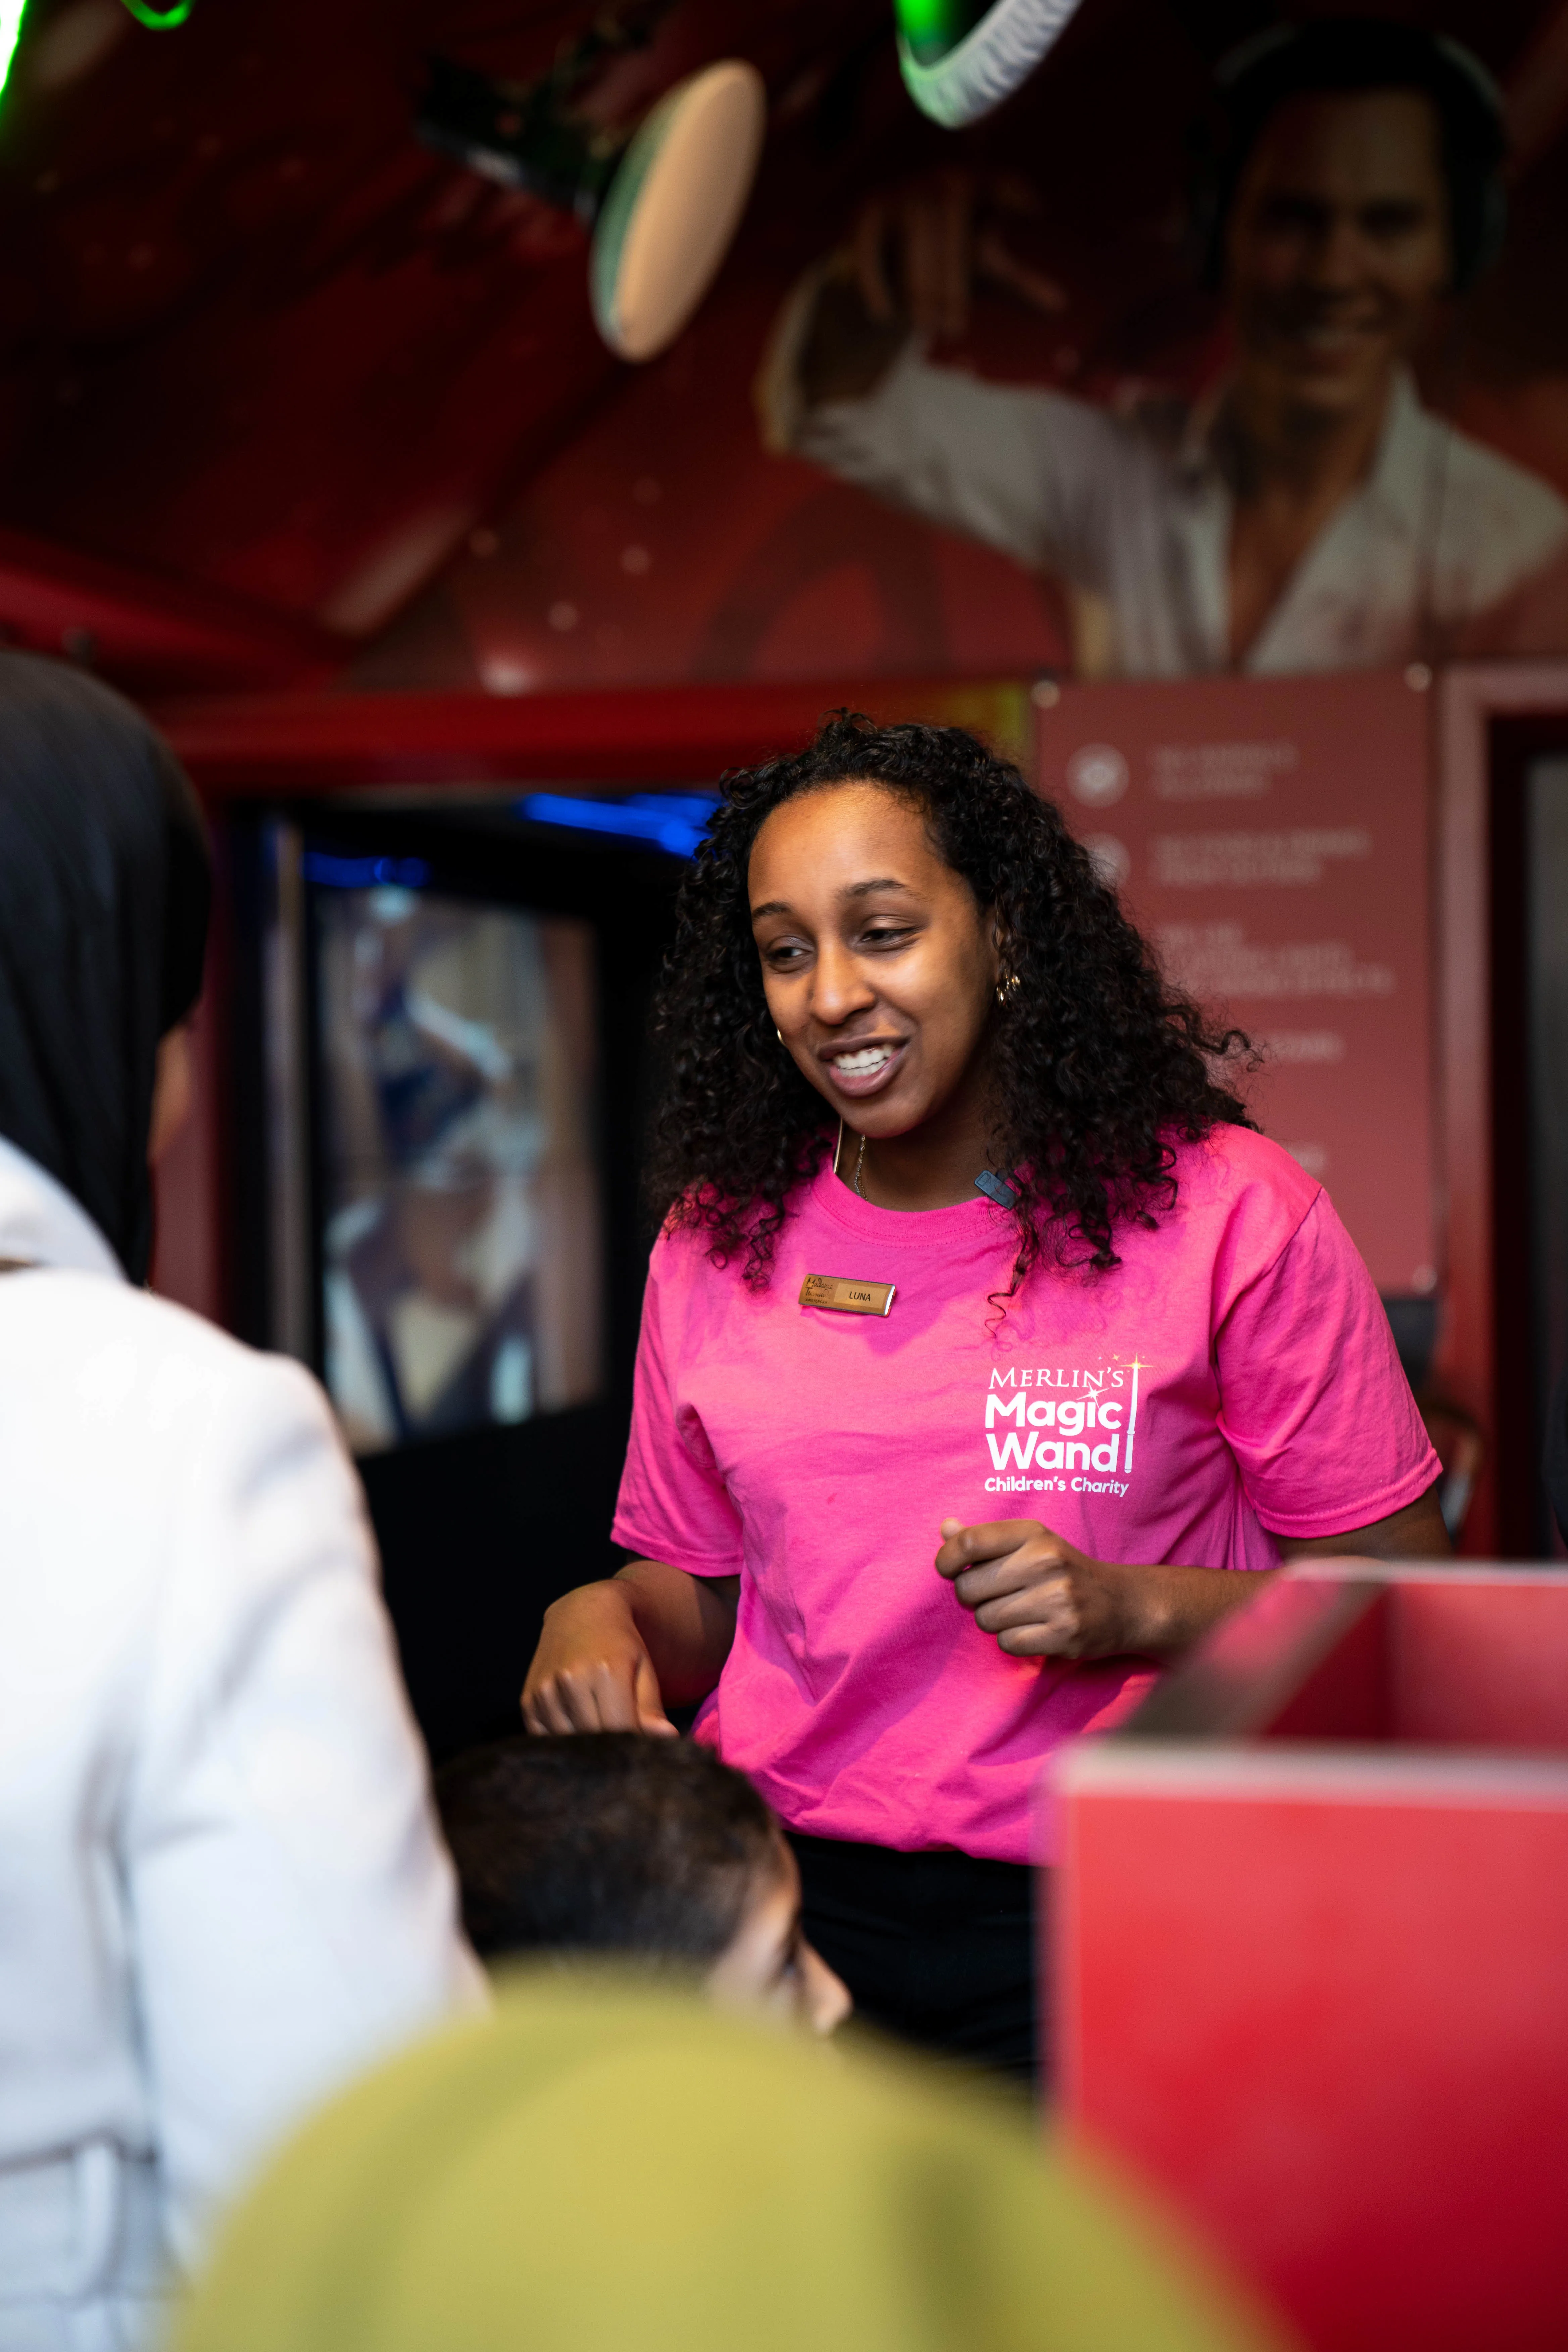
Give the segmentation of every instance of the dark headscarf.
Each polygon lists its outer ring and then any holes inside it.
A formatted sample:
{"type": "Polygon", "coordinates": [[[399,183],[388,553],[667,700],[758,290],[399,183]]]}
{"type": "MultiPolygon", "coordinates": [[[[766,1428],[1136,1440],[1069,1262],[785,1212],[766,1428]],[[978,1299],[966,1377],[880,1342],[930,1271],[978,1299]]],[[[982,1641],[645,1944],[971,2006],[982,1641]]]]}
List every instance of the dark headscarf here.
{"type": "Polygon", "coordinates": [[[210,861],[203,823],[191,785],[166,746],[134,709],[100,683],[59,663],[16,652],[0,652],[0,1132],[68,1189],[105,1235],[132,1283],[145,1280],[152,1250],[153,1210],[147,1149],[158,1041],[192,1010],[200,992],[210,896],[210,861]]]}

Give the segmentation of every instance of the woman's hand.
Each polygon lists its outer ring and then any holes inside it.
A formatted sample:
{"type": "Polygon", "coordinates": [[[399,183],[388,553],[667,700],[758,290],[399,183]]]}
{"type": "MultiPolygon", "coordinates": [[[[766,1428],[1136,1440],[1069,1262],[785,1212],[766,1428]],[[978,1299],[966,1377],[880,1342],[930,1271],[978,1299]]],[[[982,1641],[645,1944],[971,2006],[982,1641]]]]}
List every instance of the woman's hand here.
{"type": "Polygon", "coordinates": [[[539,1735],[629,1730],[664,1737],[678,1736],[667,1716],[650,1654],[637,1626],[627,1589],[612,1580],[579,1588],[552,1603],[545,1613],[542,1633],[521,1698],[526,1729],[539,1735]]]}
{"type": "Polygon", "coordinates": [[[967,1525],[952,1517],[942,1522],[936,1570],[952,1581],[957,1599],[1007,1654],[1084,1660],[1131,1654],[1160,1659],[1173,1655],[1260,1587],[1253,1576],[1196,1568],[1122,1564],[1092,1559],[1032,1519],[967,1525]]]}
{"type": "Polygon", "coordinates": [[[676,1737],[665,1710],[665,1698],[680,1705],[704,1697],[716,1685],[734,1638],[739,1593],[739,1578],[702,1578],[651,1559],[631,1560],[613,1580],[581,1586],[551,1604],[521,1696],[526,1728],[538,1735],[623,1730],[676,1737]]]}

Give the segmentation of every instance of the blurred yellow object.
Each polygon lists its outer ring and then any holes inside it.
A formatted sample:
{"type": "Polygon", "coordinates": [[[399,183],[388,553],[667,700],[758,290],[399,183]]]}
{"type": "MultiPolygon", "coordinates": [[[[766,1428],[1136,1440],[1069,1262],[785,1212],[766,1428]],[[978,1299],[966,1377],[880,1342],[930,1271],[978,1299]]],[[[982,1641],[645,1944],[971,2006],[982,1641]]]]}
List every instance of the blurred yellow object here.
{"type": "Polygon", "coordinates": [[[720,2017],[695,2000],[616,1978],[531,1971],[509,1983],[491,2018],[424,2043],[344,2095],[289,2147],[230,2224],[213,2265],[176,2319],[171,2352],[1260,2352],[1276,2339],[1100,2182],[1040,2143],[1021,2105],[874,2048],[823,2047],[720,2017]]]}

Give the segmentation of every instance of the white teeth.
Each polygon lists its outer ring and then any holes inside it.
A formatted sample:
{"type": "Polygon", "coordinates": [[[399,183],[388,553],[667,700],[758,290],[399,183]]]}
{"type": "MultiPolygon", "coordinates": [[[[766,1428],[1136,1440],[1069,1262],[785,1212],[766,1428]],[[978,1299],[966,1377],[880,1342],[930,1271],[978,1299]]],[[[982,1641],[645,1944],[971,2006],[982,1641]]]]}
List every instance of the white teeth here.
{"type": "Polygon", "coordinates": [[[885,1066],[892,1057],[892,1049],[879,1046],[835,1056],[835,1066],[842,1072],[847,1075],[869,1074],[885,1066]]]}

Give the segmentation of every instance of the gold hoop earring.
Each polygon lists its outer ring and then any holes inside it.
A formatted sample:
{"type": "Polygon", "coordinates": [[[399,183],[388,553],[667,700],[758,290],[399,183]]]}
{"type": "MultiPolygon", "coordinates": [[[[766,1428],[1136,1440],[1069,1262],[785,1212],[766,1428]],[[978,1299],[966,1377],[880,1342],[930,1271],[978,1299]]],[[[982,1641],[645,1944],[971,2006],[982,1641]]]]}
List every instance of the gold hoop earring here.
{"type": "Polygon", "coordinates": [[[782,1032],[775,1023],[775,1036],[782,1046],[784,1043],[783,1038],[782,1032]]]}

